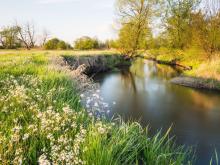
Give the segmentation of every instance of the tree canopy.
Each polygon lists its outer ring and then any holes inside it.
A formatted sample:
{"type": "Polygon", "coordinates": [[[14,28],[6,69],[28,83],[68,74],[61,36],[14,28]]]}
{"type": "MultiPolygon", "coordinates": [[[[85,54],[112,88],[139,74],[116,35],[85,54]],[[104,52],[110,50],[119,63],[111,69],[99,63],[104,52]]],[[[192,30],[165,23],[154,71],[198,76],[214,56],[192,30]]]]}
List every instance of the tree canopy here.
{"type": "Polygon", "coordinates": [[[59,49],[64,50],[72,48],[71,47],[69,44],[63,41],[58,39],[59,38],[55,38],[51,39],[44,44],[44,48],[47,50],[54,50],[59,49]]]}
{"type": "Polygon", "coordinates": [[[74,46],[75,49],[83,50],[96,49],[99,47],[99,43],[97,39],[86,36],[79,38],[75,41],[74,46]]]}

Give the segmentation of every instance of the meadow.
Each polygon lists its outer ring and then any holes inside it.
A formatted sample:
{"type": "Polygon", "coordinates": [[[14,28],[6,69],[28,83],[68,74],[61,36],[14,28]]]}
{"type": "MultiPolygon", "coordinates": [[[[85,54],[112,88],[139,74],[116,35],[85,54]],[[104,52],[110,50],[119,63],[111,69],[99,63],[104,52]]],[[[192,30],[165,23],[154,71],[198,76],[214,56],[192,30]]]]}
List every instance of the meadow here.
{"type": "Polygon", "coordinates": [[[57,164],[94,164],[98,165],[109,164],[135,164],[162,165],[173,164],[177,165],[186,164],[193,164],[194,158],[192,150],[183,146],[176,146],[174,138],[169,136],[170,128],[164,135],[160,131],[155,135],[150,135],[149,128],[143,128],[136,122],[125,123],[120,118],[110,121],[87,112],[86,108],[82,106],[81,102],[82,96],[82,90],[87,89],[80,80],[81,73],[77,73],[62,64],[62,59],[61,55],[68,54],[92,55],[97,54],[112,54],[112,51],[105,52],[101,51],[92,52],[58,51],[11,51],[10,50],[0,52],[0,164],[38,164],[42,165],[57,164]]]}

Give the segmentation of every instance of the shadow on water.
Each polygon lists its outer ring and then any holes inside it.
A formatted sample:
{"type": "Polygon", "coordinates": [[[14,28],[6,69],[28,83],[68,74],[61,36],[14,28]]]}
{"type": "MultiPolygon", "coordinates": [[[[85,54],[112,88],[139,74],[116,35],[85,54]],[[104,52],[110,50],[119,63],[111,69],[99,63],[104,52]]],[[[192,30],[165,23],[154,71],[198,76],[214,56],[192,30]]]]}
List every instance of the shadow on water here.
{"type": "Polygon", "coordinates": [[[124,69],[120,72],[116,73],[109,73],[97,75],[94,80],[101,84],[101,94],[107,103],[108,102],[111,106],[111,115],[119,114],[125,120],[138,120],[144,126],[150,126],[152,133],[154,133],[161,129],[166,130],[173,124],[172,134],[175,135],[178,144],[182,144],[196,147],[197,155],[197,164],[201,165],[204,164],[208,164],[215,149],[220,153],[220,133],[219,129],[220,125],[220,93],[212,91],[197,90],[180,86],[174,85],[169,82],[171,78],[181,74],[181,70],[176,69],[169,66],[161,65],[154,62],[141,59],[137,59],[130,68],[124,69]],[[115,101],[116,105],[111,104],[115,101]]]}

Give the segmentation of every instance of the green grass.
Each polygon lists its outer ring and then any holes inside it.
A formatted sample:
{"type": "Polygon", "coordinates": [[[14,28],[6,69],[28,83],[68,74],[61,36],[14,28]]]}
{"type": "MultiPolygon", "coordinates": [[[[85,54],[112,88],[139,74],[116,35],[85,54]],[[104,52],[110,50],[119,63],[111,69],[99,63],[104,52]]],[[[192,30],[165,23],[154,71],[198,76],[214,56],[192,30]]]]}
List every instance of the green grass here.
{"type": "Polygon", "coordinates": [[[76,90],[78,85],[67,73],[52,67],[51,59],[63,54],[65,52],[23,51],[12,51],[8,50],[0,55],[0,152],[0,164],[47,164],[51,163],[56,164],[93,164],[97,165],[110,164],[140,164],[157,165],[177,164],[193,164],[193,155],[190,149],[176,146],[172,138],[169,137],[169,131],[165,134],[159,133],[153,136],[149,134],[148,129],[144,129],[137,123],[110,122],[103,119],[98,120],[88,115],[80,103],[79,91],[76,90]]]}
{"type": "Polygon", "coordinates": [[[187,50],[182,51],[182,50],[169,49],[165,48],[161,48],[159,49],[153,50],[149,50],[148,53],[150,56],[154,57],[159,60],[164,61],[171,61],[177,59],[180,64],[187,66],[192,66],[193,69],[189,71],[184,71],[185,75],[207,79],[211,79],[218,80],[220,81],[220,57],[219,52],[215,54],[213,54],[209,59],[206,53],[200,49],[196,48],[192,48],[187,50]]]}
{"type": "Polygon", "coordinates": [[[119,52],[115,50],[87,50],[83,51],[67,50],[44,50],[36,49],[29,51],[31,50],[10,50],[0,49],[0,56],[3,55],[8,54],[15,55],[24,55],[22,56],[33,54],[39,54],[62,55],[69,55],[86,56],[91,55],[89,56],[98,55],[106,55],[119,54],[119,52]]]}

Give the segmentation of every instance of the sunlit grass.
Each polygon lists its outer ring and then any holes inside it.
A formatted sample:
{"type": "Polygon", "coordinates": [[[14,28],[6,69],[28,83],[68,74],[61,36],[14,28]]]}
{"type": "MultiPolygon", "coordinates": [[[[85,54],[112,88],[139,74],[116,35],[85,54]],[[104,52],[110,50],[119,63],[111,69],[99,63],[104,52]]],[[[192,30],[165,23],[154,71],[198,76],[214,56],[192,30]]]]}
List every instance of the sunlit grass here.
{"type": "Polygon", "coordinates": [[[151,57],[155,57],[159,60],[165,61],[169,61],[176,60],[183,65],[192,67],[192,70],[188,71],[185,72],[185,74],[190,76],[203,78],[207,79],[211,79],[220,80],[220,53],[216,53],[208,57],[207,53],[206,53],[202,50],[197,48],[193,48],[182,51],[183,50],[178,50],[163,48],[159,48],[161,49],[151,50],[150,49],[149,54],[153,56],[151,57]]]}
{"type": "Polygon", "coordinates": [[[88,56],[89,55],[93,56],[94,55],[107,55],[118,54],[120,53],[116,50],[87,50],[83,51],[69,50],[42,50],[38,49],[34,50],[3,50],[5,49],[1,50],[0,48],[0,56],[3,55],[17,55],[24,56],[32,54],[36,54],[57,55],[78,55],[76,56],[84,55],[88,56]]]}

